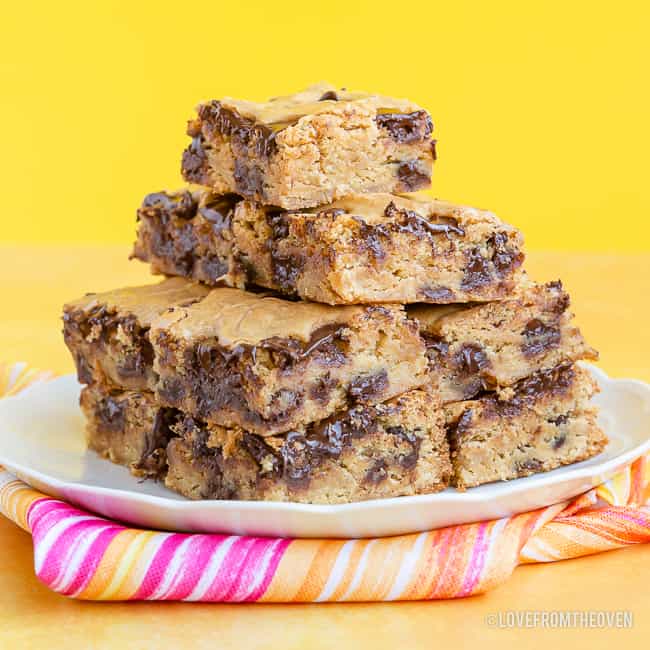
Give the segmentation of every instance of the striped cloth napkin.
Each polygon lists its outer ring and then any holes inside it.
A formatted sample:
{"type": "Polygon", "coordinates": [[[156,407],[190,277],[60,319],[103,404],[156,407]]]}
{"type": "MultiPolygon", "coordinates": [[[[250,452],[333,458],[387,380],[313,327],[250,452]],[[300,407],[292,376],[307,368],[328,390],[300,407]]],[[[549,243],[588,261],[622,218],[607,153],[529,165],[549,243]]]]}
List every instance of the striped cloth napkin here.
{"type": "MultiPolygon", "coordinates": [[[[484,592],[504,583],[519,564],[568,559],[650,541],[650,453],[630,465],[611,480],[568,502],[502,519],[389,538],[353,540],[281,539],[234,536],[172,533],[128,528],[37,492],[0,467],[0,511],[33,536],[35,575],[52,590],[73,598],[92,600],[175,600],[217,602],[308,602],[417,600],[465,597],[484,592]]],[[[15,394],[34,382],[50,380],[52,374],[5,365],[0,367],[0,395],[15,394]]]]}

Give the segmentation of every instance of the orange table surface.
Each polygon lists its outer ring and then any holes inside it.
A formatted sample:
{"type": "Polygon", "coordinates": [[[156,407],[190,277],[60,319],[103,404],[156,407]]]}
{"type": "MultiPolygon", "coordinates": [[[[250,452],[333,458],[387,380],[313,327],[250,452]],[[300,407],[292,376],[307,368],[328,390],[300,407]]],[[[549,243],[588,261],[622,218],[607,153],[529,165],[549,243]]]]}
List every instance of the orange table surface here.
{"type": "MultiPolygon", "coordinates": [[[[298,605],[225,605],[169,603],[88,603],[71,601],[48,591],[33,575],[30,536],[0,516],[0,648],[120,648],[212,648],[411,648],[479,646],[483,650],[517,642],[532,648],[611,647],[613,643],[625,644],[625,648],[647,647],[650,641],[650,546],[641,546],[562,563],[520,567],[508,583],[487,595],[462,600],[421,603],[298,605]],[[625,610],[633,613],[633,629],[505,629],[492,627],[485,621],[489,614],[523,610],[625,610]]],[[[60,308],[63,302],[86,292],[152,281],[144,264],[126,262],[126,246],[4,246],[0,247],[1,306],[0,333],[4,360],[24,360],[35,366],[69,373],[73,367],[61,339],[60,308]]],[[[531,253],[527,262],[530,275],[539,280],[561,278],[572,295],[577,321],[590,343],[601,351],[600,365],[612,376],[636,377],[650,382],[650,305],[650,254],[630,255],[599,254],[531,253]]]]}

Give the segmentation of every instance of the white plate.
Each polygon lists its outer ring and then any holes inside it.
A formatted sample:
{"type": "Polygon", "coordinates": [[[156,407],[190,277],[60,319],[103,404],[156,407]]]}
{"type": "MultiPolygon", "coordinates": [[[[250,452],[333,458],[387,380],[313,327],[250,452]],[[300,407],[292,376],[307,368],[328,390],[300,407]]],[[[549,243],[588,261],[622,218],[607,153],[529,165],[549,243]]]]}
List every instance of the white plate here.
{"type": "Polygon", "coordinates": [[[126,469],[101,459],[85,449],[82,417],[78,405],[80,387],[72,375],[32,386],[17,396],[0,400],[0,464],[35,488],[102,515],[141,527],[185,531],[296,537],[372,537],[416,532],[451,525],[502,517],[560,502],[575,496],[608,479],[625,465],[650,449],[650,386],[639,381],[612,379],[595,367],[588,366],[603,389],[596,399],[601,408],[600,423],[611,440],[603,454],[584,462],[525,478],[480,486],[461,493],[451,489],[435,494],[395,498],[340,505],[312,505],[288,503],[229,501],[189,501],[152,481],[141,481],[130,475],[126,469]]]}

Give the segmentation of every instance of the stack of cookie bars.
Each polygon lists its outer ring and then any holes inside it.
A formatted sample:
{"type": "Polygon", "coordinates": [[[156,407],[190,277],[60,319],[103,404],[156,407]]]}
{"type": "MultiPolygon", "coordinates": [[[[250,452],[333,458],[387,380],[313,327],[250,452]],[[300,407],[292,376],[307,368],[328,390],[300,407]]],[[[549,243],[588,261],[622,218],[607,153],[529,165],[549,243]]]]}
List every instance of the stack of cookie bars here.
{"type": "Polygon", "coordinates": [[[439,491],[450,485],[463,489],[488,482],[517,478],[583,460],[600,452],[608,441],[596,424],[596,408],[589,402],[598,387],[576,360],[597,358],[572,322],[568,296],[559,281],[537,284],[525,277],[522,234],[490,212],[443,202],[415,192],[429,187],[436,148],[429,113],[409,101],[337,89],[321,84],[294,95],[259,104],[229,99],[202,103],[187,129],[192,141],[182,156],[182,172],[190,188],[147,195],[138,212],[138,233],[133,256],[151,264],[152,272],[169,276],[160,283],[86,296],[64,306],[64,338],[76,361],[90,448],[141,476],[154,477],[189,498],[284,500],[313,503],[337,503],[439,491]]]}

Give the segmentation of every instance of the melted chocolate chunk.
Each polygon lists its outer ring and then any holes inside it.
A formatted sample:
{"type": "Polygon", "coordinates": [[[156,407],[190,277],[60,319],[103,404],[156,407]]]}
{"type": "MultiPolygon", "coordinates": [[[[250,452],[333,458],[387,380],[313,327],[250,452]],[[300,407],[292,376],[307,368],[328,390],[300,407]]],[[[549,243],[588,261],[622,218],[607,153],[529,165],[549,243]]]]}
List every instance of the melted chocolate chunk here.
{"type": "Polygon", "coordinates": [[[489,360],[483,348],[477,344],[464,344],[457,353],[453,356],[453,363],[459,374],[464,375],[475,375],[480,373],[491,365],[489,360]]]}
{"type": "Polygon", "coordinates": [[[329,372],[323,376],[318,378],[309,388],[309,398],[324,406],[330,403],[332,392],[338,384],[337,380],[331,377],[329,372]]]}
{"type": "Polygon", "coordinates": [[[208,137],[212,136],[216,133],[231,139],[233,148],[249,150],[255,156],[269,157],[275,153],[277,149],[275,138],[277,131],[264,124],[256,122],[252,119],[244,117],[235,111],[225,107],[218,101],[214,100],[199,107],[199,117],[202,123],[202,128],[206,130],[208,137]]]}
{"type": "Polygon", "coordinates": [[[541,460],[532,458],[534,459],[528,459],[524,461],[517,462],[515,466],[515,471],[519,474],[525,473],[529,474],[541,471],[543,468],[543,463],[541,460]]]}
{"type": "Polygon", "coordinates": [[[492,261],[497,273],[501,276],[506,275],[516,268],[520,266],[523,260],[523,256],[521,252],[513,249],[508,246],[508,235],[504,232],[497,232],[487,241],[492,250],[492,261]]]}
{"type": "Polygon", "coordinates": [[[461,288],[465,291],[475,291],[489,284],[492,280],[489,262],[481,253],[480,248],[471,248],[467,254],[467,262],[461,282],[461,288]]]}
{"type": "Polygon", "coordinates": [[[419,456],[419,452],[422,440],[413,431],[407,430],[401,426],[387,428],[386,431],[400,440],[405,445],[407,449],[406,453],[400,453],[397,458],[397,462],[405,469],[412,469],[417,463],[419,456]]]}
{"type": "Polygon", "coordinates": [[[360,252],[368,252],[375,263],[380,263],[384,261],[387,255],[384,246],[383,242],[389,239],[390,235],[390,231],[386,224],[377,224],[375,225],[366,223],[362,218],[354,216],[353,220],[358,224],[359,232],[357,240],[360,252]]]}
{"type": "Polygon", "coordinates": [[[171,428],[178,416],[177,412],[173,409],[159,408],[156,412],[151,428],[145,433],[141,457],[138,463],[138,468],[156,476],[163,470],[166,464],[166,459],[165,450],[169,441],[174,435],[171,428]]]}
{"type": "Polygon", "coordinates": [[[421,337],[424,341],[426,348],[427,357],[431,368],[437,368],[441,366],[447,357],[449,350],[449,344],[440,336],[421,332],[421,337]]]}
{"type": "Polygon", "coordinates": [[[570,305],[570,296],[565,292],[561,280],[549,282],[544,286],[548,289],[556,294],[552,307],[553,313],[560,315],[568,309],[570,305]]]}
{"type": "Polygon", "coordinates": [[[288,433],[281,448],[281,454],[283,461],[283,477],[291,487],[299,487],[307,485],[311,475],[316,468],[320,466],[325,459],[335,459],[339,457],[345,448],[351,444],[352,440],[368,435],[376,430],[377,425],[372,413],[368,410],[356,408],[347,413],[344,417],[332,417],[310,426],[306,433],[294,432],[288,433]]]}
{"type": "Polygon", "coordinates": [[[223,231],[231,228],[233,209],[239,199],[235,194],[228,194],[221,196],[215,197],[205,202],[198,210],[199,214],[212,225],[212,229],[215,234],[219,234],[223,231]]]}
{"type": "Polygon", "coordinates": [[[296,284],[304,268],[304,261],[303,257],[283,255],[278,251],[277,242],[288,237],[290,232],[287,213],[283,211],[269,211],[266,215],[266,220],[271,230],[271,237],[265,242],[266,249],[270,252],[273,281],[282,291],[290,295],[296,295],[297,290],[296,284]]]}
{"type": "MultiPolygon", "coordinates": [[[[101,349],[112,348],[114,356],[120,361],[116,364],[117,373],[124,378],[144,377],[153,364],[153,350],[148,338],[148,329],[140,326],[134,316],[121,317],[103,304],[86,313],[80,310],[64,314],[64,339],[69,346],[76,346],[83,342],[78,339],[88,339],[92,334],[93,340],[92,345],[97,346],[101,349]],[[129,340],[126,345],[121,341],[123,336],[129,340]],[[118,328],[122,331],[122,337],[117,338],[118,328]]],[[[83,383],[92,383],[92,372],[86,361],[80,357],[76,358],[79,380],[83,383]]]]}
{"type": "Polygon", "coordinates": [[[473,418],[473,408],[467,408],[457,420],[446,425],[447,434],[453,451],[456,448],[458,443],[463,437],[467,433],[471,430],[473,418]]]}
{"type": "Polygon", "coordinates": [[[260,474],[277,476],[281,473],[282,465],[282,459],[274,450],[271,446],[266,443],[262,437],[244,431],[242,439],[243,446],[260,467],[260,474]]]}
{"type": "Polygon", "coordinates": [[[421,171],[418,166],[418,161],[409,161],[404,163],[403,163],[398,167],[397,174],[400,184],[400,190],[408,192],[427,187],[431,181],[430,175],[421,171]]]}
{"type": "Polygon", "coordinates": [[[554,437],[552,443],[552,447],[554,450],[558,450],[560,448],[565,444],[566,440],[566,433],[560,433],[554,437]]]}
{"type": "Polygon", "coordinates": [[[264,173],[260,166],[243,157],[235,157],[233,176],[237,189],[241,194],[258,198],[264,198],[264,173]]]}
{"type": "Polygon", "coordinates": [[[464,229],[458,225],[457,220],[451,217],[437,217],[437,221],[431,221],[425,218],[414,211],[406,209],[398,209],[394,202],[390,202],[383,213],[388,218],[395,219],[398,231],[408,233],[420,237],[443,234],[448,238],[453,234],[464,238],[465,233],[464,229]]]}
{"type": "Polygon", "coordinates": [[[563,393],[571,387],[575,376],[575,371],[572,363],[564,363],[549,369],[538,371],[529,377],[519,382],[515,387],[517,399],[532,400],[536,400],[545,393],[558,394],[563,393]]]}
{"type": "Polygon", "coordinates": [[[356,378],[352,381],[348,392],[351,399],[360,402],[369,402],[375,400],[384,394],[388,387],[388,377],[386,369],[383,369],[371,375],[363,375],[356,378]]]}
{"type": "Polygon", "coordinates": [[[335,101],[339,101],[338,94],[334,91],[326,91],[326,92],[322,94],[318,101],[324,101],[328,100],[335,101]]]}
{"type": "Polygon", "coordinates": [[[207,156],[203,147],[203,140],[202,136],[196,136],[185,150],[182,157],[182,165],[181,165],[183,177],[188,181],[200,184],[207,184],[208,178],[207,169],[207,156]]]}
{"type": "Polygon", "coordinates": [[[561,333],[558,327],[554,325],[548,325],[536,318],[528,321],[523,331],[525,342],[521,345],[521,349],[524,356],[529,358],[536,356],[559,346],[561,337],[561,333]]]}
{"type": "Polygon", "coordinates": [[[429,138],[433,130],[433,125],[430,117],[426,111],[422,110],[410,113],[385,112],[380,109],[375,119],[378,126],[387,130],[395,141],[399,143],[410,143],[423,141],[429,138]]]}
{"type": "Polygon", "coordinates": [[[558,426],[561,426],[567,422],[569,418],[570,417],[566,414],[562,414],[562,415],[548,421],[558,426]]]}
{"type": "MultiPolygon", "coordinates": [[[[327,208],[322,210],[321,210],[316,213],[318,217],[325,218],[334,218],[347,212],[343,209],[339,208],[327,208]]],[[[311,226],[312,221],[310,221],[311,226]]]]}
{"type": "Polygon", "coordinates": [[[388,475],[387,466],[387,461],[381,458],[374,461],[373,465],[366,471],[364,478],[364,482],[376,485],[380,483],[386,479],[388,475]]]}
{"type": "Polygon", "coordinates": [[[426,300],[432,303],[443,304],[451,303],[455,301],[455,294],[450,288],[439,286],[422,287],[419,291],[426,300]]]}
{"type": "Polygon", "coordinates": [[[176,193],[158,192],[149,194],[145,197],[138,213],[139,218],[143,217],[158,218],[165,216],[168,218],[175,217],[182,219],[189,219],[195,216],[197,204],[196,197],[189,191],[176,193]]]}
{"type": "Polygon", "coordinates": [[[125,409],[122,403],[109,396],[101,400],[96,407],[96,414],[101,423],[102,428],[107,431],[114,432],[120,432],[124,430],[125,424],[125,409]]]}

